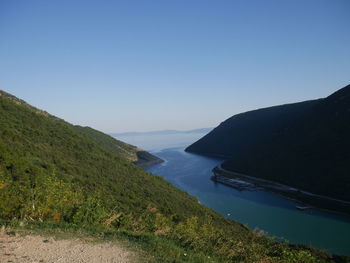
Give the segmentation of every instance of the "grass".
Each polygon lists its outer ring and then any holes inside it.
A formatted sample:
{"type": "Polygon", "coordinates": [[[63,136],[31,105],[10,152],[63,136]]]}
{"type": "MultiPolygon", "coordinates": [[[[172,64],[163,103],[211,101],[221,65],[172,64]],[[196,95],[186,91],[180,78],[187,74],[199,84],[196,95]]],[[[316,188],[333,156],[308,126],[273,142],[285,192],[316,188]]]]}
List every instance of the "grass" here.
{"type": "MultiPolygon", "coordinates": [[[[59,223],[51,222],[27,222],[15,220],[8,221],[4,220],[0,220],[0,227],[4,228],[8,234],[13,235],[17,234],[22,235],[29,235],[33,234],[58,239],[79,239],[83,241],[100,243],[103,242],[110,242],[115,243],[135,253],[137,262],[145,262],[154,263],[158,262],[171,263],[183,262],[194,263],[213,263],[236,262],[251,262],[270,263],[274,262],[297,263],[314,263],[323,262],[350,263],[349,257],[342,257],[336,256],[326,259],[322,253],[318,259],[310,254],[308,249],[293,245],[289,247],[294,249],[285,248],[282,252],[283,257],[278,260],[272,260],[268,258],[256,261],[247,261],[243,259],[229,260],[225,257],[214,255],[207,251],[197,251],[193,249],[184,247],[179,243],[173,240],[147,233],[137,233],[125,230],[112,230],[100,225],[82,226],[63,222],[59,223]]],[[[269,253],[273,253],[273,248],[271,248],[269,253]]]]}
{"type": "Polygon", "coordinates": [[[124,230],[111,230],[101,226],[96,225],[83,227],[74,224],[49,222],[26,222],[13,220],[7,221],[1,220],[0,227],[5,228],[7,235],[19,235],[23,236],[33,234],[45,237],[52,237],[56,239],[79,239],[83,241],[100,243],[103,242],[109,242],[116,243],[133,252],[137,255],[138,262],[179,262],[200,263],[225,262],[224,260],[213,256],[209,256],[199,252],[196,252],[190,249],[185,249],[175,242],[161,237],[146,233],[142,234],[124,230]]]}

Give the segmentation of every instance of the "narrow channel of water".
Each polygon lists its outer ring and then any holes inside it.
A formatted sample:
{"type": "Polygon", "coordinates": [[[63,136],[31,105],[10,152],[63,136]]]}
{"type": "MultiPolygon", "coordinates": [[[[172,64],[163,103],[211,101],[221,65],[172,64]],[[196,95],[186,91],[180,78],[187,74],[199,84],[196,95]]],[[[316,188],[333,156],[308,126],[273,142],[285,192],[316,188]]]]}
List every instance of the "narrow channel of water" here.
{"type": "MultiPolygon", "coordinates": [[[[350,255],[350,219],[317,210],[302,211],[295,209],[296,203],[271,193],[262,191],[241,191],[210,180],[212,168],[219,164],[222,160],[188,153],[184,152],[184,144],[188,145],[192,141],[184,143],[185,139],[195,141],[195,134],[179,138],[174,135],[170,143],[153,138],[154,142],[152,148],[152,136],[146,136],[140,146],[148,150],[153,150],[154,154],[163,159],[164,163],[150,167],[148,171],[163,177],[177,187],[198,198],[202,204],[211,208],[231,219],[248,225],[251,229],[258,228],[264,230],[270,234],[287,240],[292,243],[301,243],[320,248],[332,253],[350,255]],[[168,144],[174,148],[167,148],[168,144]]],[[[119,138],[134,144],[135,138],[119,138]]]]}

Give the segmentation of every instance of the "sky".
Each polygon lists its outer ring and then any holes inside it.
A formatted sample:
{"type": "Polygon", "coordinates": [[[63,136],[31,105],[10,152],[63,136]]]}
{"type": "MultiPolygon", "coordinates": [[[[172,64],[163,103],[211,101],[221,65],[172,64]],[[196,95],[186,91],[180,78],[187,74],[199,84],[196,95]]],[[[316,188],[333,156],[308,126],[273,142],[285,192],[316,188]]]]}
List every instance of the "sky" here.
{"type": "Polygon", "coordinates": [[[325,97],[350,83],[350,0],[218,0],[132,0],[118,1],[96,0],[51,0],[0,0],[0,88],[22,99],[35,106],[74,124],[89,126],[107,133],[172,129],[184,130],[215,126],[234,114],[263,107],[325,97]]]}

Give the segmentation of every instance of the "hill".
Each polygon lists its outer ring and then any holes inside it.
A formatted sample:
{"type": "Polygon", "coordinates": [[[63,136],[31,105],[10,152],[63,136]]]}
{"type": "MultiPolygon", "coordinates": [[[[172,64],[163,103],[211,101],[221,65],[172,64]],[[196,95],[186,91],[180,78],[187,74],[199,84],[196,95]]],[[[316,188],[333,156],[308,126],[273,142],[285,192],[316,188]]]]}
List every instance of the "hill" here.
{"type": "MultiPolygon", "coordinates": [[[[105,139],[107,135],[102,134],[89,128],[82,128],[70,124],[43,111],[39,110],[16,98],[4,92],[1,92],[0,101],[0,115],[1,127],[0,134],[1,170],[2,190],[12,191],[10,186],[13,184],[34,189],[39,184],[38,180],[45,180],[49,178],[66,183],[73,188],[78,187],[85,191],[91,191],[97,195],[103,194],[106,207],[118,207],[141,212],[151,203],[162,208],[166,212],[173,206],[173,199],[182,199],[181,207],[193,203],[188,200],[195,200],[191,197],[181,193],[159,177],[153,176],[138,168],[129,161],[132,151],[127,151],[128,147],[134,148],[108,137],[113,144],[107,146],[101,138],[105,139]]],[[[0,211],[8,211],[9,217],[26,217],[23,209],[26,209],[21,202],[27,199],[25,191],[18,189],[18,203],[13,200],[14,206],[0,211]]],[[[181,217],[185,210],[181,209],[181,217]]],[[[37,217],[45,217],[44,214],[37,217]]],[[[63,217],[68,216],[63,213],[63,217]]]]}
{"type": "Polygon", "coordinates": [[[221,124],[199,140],[186,148],[186,151],[190,152],[216,156],[233,157],[238,155],[274,134],[278,133],[288,122],[296,118],[301,114],[319,102],[316,100],[314,101],[309,101],[272,107],[247,112],[235,115],[221,123],[221,124]]]}
{"type": "Polygon", "coordinates": [[[16,221],[38,222],[38,226],[45,227],[42,222],[47,222],[46,226],[66,229],[84,227],[92,231],[92,226],[98,227],[102,236],[117,236],[123,234],[134,241],[143,244],[154,257],[153,262],[281,262],[297,262],[306,259],[310,262],[335,262],[341,259],[310,248],[299,246],[290,246],[285,243],[278,243],[269,238],[253,232],[241,224],[227,219],[198,203],[196,199],[175,188],[161,178],[148,173],[131,163],[120,148],[113,148],[97,138],[105,137],[94,130],[74,126],[41,110],[35,108],[5,92],[0,91],[0,219],[5,220],[5,225],[14,225],[16,221]]]}
{"type": "Polygon", "coordinates": [[[222,165],[223,169],[284,184],[317,194],[346,201],[350,201],[350,103],[350,84],[326,98],[317,100],[273,107],[236,115],[224,122],[203,138],[189,147],[186,151],[205,154],[225,155],[229,158],[222,165]]]}

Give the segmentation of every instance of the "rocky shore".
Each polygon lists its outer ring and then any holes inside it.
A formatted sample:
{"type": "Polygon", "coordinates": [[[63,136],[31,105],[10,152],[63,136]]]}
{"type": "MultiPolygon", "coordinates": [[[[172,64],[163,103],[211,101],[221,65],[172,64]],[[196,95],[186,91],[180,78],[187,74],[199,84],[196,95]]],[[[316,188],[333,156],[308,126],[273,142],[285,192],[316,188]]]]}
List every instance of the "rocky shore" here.
{"type": "Polygon", "coordinates": [[[137,160],[133,162],[136,165],[143,169],[145,169],[149,167],[150,166],[163,162],[163,160],[153,155],[148,152],[142,150],[137,152],[136,151],[137,160]]]}

